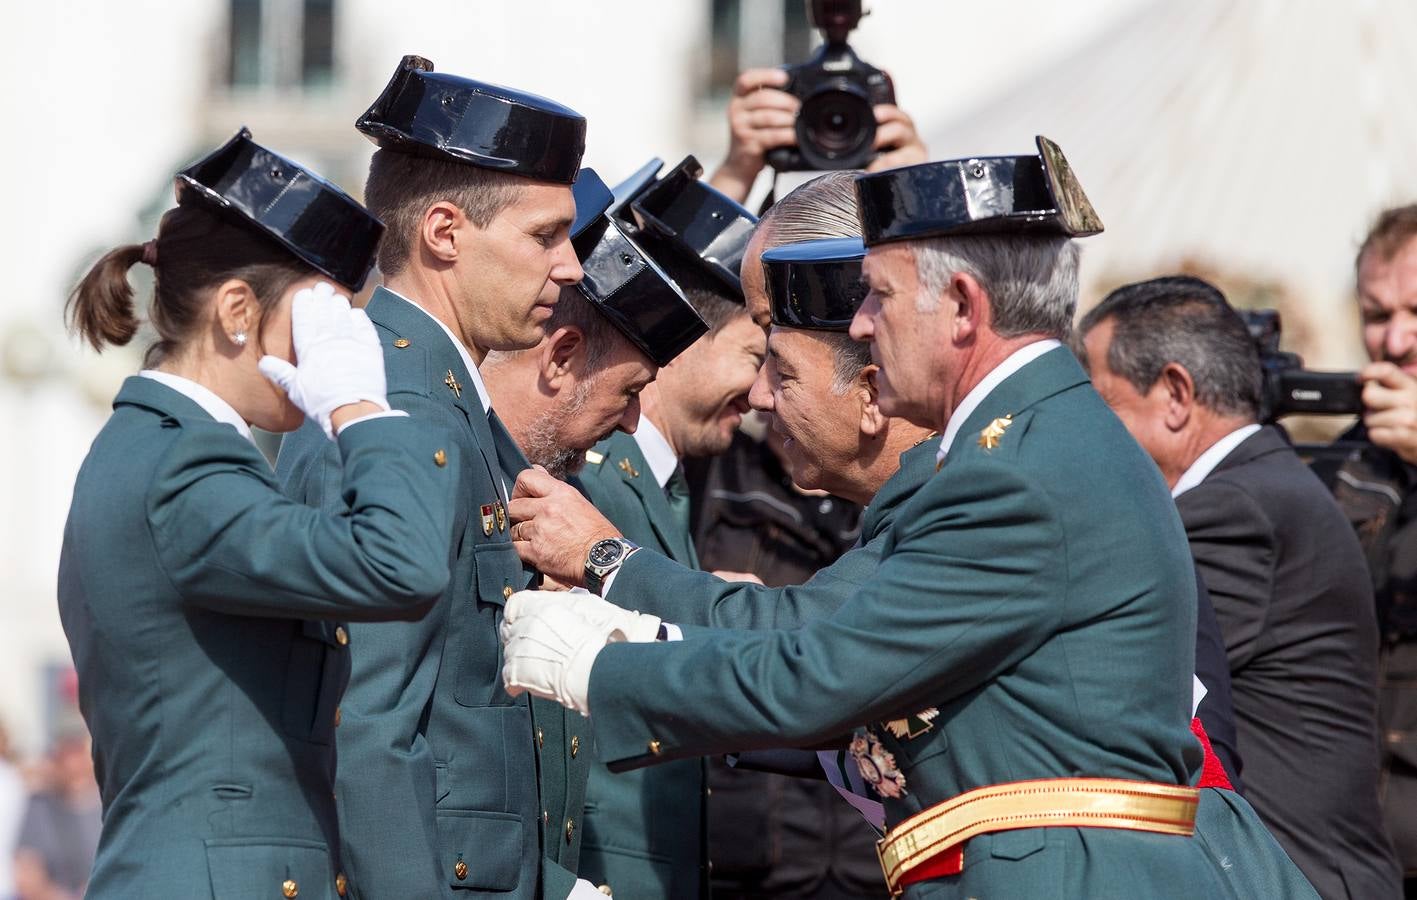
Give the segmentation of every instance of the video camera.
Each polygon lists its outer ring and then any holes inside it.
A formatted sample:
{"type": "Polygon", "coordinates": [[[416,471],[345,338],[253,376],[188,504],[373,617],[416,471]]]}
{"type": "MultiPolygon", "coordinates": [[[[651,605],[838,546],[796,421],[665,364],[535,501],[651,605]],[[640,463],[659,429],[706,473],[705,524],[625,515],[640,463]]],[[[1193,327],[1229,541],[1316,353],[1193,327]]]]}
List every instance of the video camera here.
{"type": "Polygon", "coordinates": [[[1296,354],[1279,350],[1281,323],[1279,312],[1272,309],[1240,310],[1258,350],[1263,374],[1260,417],[1262,422],[1270,423],[1288,414],[1322,415],[1356,415],[1362,412],[1362,387],[1355,372],[1319,372],[1304,369],[1302,359],[1296,354]]]}
{"type": "Polygon", "coordinates": [[[773,149],[766,154],[767,163],[778,171],[825,170],[863,168],[874,156],[876,124],[873,106],[895,102],[892,82],[886,73],[861,60],[846,42],[847,35],[856,28],[863,14],[861,0],[807,0],[809,19],[823,33],[825,44],[812,59],[799,65],[786,67],[789,78],[785,90],[802,100],[795,124],[798,145],[773,149]]]}

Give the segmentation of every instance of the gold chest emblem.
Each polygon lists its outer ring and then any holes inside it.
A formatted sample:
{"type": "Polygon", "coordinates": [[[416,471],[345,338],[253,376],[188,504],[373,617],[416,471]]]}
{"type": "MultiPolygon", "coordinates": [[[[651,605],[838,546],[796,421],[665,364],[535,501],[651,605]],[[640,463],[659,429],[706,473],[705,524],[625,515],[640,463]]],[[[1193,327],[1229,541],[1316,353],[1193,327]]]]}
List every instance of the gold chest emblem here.
{"type": "Polygon", "coordinates": [[[1012,424],[1012,415],[993,419],[981,432],[978,442],[979,446],[987,451],[997,448],[1008,427],[1012,424]]]}

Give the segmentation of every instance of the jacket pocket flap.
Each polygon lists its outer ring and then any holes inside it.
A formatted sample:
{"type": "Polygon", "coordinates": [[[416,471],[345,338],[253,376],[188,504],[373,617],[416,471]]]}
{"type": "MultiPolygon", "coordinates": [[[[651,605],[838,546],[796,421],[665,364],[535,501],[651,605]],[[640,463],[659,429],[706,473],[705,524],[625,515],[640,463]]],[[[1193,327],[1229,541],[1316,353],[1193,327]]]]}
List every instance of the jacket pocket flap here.
{"type": "Polygon", "coordinates": [[[995,858],[1013,860],[1021,860],[1043,849],[1046,843],[1046,830],[1042,828],[1023,828],[997,832],[990,835],[990,853],[995,858]]]}
{"type": "Polygon", "coordinates": [[[501,540],[478,544],[474,547],[477,582],[477,601],[503,607],[510,592],[521,589],[526,581],[520,560],[511,542],[501,540]]]}
{"type": "Polygon", "coordinates": [[[320,842],[278,837],[208,839],[205,843],[213,900],[263,900],[271,897],[292,896],[296,890],[302,899],[323,900],[334,895],[334,878],[325,844],[320,842]],[[294,889],[288,889],[287,882],[294,883],[294,889]]]}
{"type": "Polygon", "coordinates": [[[439,810],[436,815],[441,865],[452,887],[465,889],[509,891],[517,887],[523,852],[522,819],[517,814],[459,810],[439,810]]]}

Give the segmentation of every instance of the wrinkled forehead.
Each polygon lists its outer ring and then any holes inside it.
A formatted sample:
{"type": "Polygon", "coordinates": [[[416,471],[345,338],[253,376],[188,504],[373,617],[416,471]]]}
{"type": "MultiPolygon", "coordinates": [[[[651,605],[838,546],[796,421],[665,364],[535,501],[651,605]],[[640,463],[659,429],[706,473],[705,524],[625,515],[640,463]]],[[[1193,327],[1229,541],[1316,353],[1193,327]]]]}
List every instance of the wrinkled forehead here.
{"type": "Polygon", "coordinates": [[[862,263],[862,275],[872,285],[881,285],[889,282],[898,283],[904,280],[914,281],[915,275],[915,262],[914,253],[909,242],[892,242],[868,248],[862,263]]]}
{"type": "Polygon", "coordinates": [[[829,376],[833,370],[834,360],[831,344],[831,335],[838,334],[778,325],[773,325],[768,334],[767,346],[769,355],[781,367],[786,366],[799,376],[817,371],[829,376]]]}

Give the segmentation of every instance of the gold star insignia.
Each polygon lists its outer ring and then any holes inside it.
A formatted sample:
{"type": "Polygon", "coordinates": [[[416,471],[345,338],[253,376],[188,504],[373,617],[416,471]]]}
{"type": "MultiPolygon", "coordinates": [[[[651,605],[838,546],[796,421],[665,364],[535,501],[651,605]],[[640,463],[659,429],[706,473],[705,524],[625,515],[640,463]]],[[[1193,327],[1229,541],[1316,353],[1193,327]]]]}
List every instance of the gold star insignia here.
{"type": "Polygon", "coordinates": [[[981,431],[978,443],[980,447],[986,450],[995,449],[1006,430],[1012,423],[1012,415],[1007,415],[1000,418],[996,418],[981,431]]]}
{"type": "Polygon", "coordinates": [[[456,398],[460,399],[462,386],[457,380],[449,368],[443,383],[453,391],[456,398]]]}

